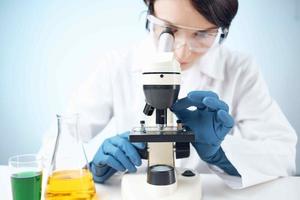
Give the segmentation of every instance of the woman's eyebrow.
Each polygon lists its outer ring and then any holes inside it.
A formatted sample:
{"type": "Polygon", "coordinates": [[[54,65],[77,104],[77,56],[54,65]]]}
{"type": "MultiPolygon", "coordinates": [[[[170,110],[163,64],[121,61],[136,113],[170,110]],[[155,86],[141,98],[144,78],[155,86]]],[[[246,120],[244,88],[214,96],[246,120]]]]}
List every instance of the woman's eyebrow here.
{"type": "Polygon", "coordinates": [[[195,30],[195,32],[202,32],[213,31],[217,31],[218,29],[218,27],[211,27],[209,28],[203,29],[195,30]]]}

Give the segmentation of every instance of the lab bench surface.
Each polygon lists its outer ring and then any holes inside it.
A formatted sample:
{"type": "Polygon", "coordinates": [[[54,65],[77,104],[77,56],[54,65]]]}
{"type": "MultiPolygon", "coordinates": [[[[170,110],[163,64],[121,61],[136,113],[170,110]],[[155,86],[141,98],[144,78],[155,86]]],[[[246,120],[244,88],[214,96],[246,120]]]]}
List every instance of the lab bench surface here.
{"type": "MultiPolygon", "coordinates": [[[[281,178],[261,184],[247,188],[239,190],[234,190],[225,185],[220,178],[213,174],[201,174],[202,184],[202,200],[223,200],[227,199],[234,200],[266,200],[264,199],[281,200],[283,199],[288,200],[300,200],[300,177],[289,177],[281,178]]],[[[104,185],[100,184],[96,184],[96,189],[99,196],[101,200],[121,200],[120,176],[114,176],[104,185]]],[[[7,166],[0,166],[0,195],[1,199],[6,200],[12,200],[10,185],[9,170],[7,166]]]]}

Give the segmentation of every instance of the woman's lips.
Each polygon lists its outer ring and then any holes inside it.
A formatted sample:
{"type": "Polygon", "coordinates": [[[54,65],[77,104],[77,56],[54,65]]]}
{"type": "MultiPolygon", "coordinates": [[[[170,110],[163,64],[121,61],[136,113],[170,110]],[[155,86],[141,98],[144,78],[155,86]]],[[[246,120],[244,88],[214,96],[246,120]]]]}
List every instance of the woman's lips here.
{"type": "Polygon", "coordinates": [[[187,65],[189,63],[187,62],[179,62],[181,66],[182,65],[187,65]]]}
{"type": "Polygon", "coordinates": [[[188,65],[190,62],[178,59],[177,57],[176,59],[180,64],[181,65],[188,65]]]}
{"type": "Polygon", "coordinates": [[[189,68],[191,63],[189,62],[179,62],[180,64],[181,69],[184,70],[189,68]]]}
{"type": "Polygon", "coordinates": [[[180,64],[181,65],[185,65],[189,63],[188,61],[184,61],[177,59],[176,59],[180,64]]]}

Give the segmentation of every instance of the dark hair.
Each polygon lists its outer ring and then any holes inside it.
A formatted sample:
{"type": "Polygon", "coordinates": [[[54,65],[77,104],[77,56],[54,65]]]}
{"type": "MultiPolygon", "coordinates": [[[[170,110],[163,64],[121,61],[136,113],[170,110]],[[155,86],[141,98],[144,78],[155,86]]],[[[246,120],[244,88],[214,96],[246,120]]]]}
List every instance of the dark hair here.
{"type": "MultiPolygon", "coordinates": [[[[238,0],[190,0],[191,3],[196,10],[210,22],[215,25],[224,29],[229,29],[231,23],[237,12],[238,8],[238,0]]],[[[156,0],[144,0],[144,1],[148,7],[148,13],[150,14],[154,14],[154,4],[156,0]]]]}

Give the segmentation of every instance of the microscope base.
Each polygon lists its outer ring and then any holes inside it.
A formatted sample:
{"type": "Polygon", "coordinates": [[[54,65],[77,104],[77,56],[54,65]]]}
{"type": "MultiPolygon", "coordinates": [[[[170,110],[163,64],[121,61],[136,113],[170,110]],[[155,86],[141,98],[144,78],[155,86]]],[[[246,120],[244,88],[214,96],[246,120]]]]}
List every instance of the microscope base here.
{"type": "Polygon", "coordinates": [[[148,200],[183,200],[181,199],[188,200],[201,200],[202,188],[200,176],[196,173],[195,176],[189,176],[189,177],[181,175],[183,171],[177,171],[176,178],[176,183],[171,185],[165,186],[161,186],[151,185],[147,183],[147,174],[142,172],[131,174],[125,174],[122,179],[122,200],[141,200],[139,199],[148,200]]]}

